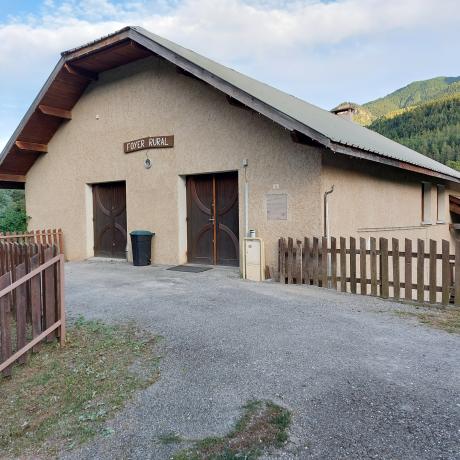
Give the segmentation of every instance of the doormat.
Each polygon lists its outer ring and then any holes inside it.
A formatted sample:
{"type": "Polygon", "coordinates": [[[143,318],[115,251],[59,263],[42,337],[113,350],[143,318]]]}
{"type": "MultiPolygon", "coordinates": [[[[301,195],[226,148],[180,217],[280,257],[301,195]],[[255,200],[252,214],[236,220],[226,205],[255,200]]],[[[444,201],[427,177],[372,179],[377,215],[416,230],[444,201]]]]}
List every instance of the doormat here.
{"type": "Polygon", "coordinates": [[[173,267],[167,269],[167,270],[183,272],[198,273],[204,272],[212,269],[212,267],[200,266],[180,265],[173,267]]]}

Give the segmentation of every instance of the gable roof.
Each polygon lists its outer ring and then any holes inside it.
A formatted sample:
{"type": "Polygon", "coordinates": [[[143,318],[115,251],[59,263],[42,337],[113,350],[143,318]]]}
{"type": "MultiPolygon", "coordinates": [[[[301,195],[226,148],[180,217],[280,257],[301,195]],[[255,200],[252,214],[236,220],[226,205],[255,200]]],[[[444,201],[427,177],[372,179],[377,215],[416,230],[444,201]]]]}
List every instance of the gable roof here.
{"type": "Polygon", "coordinates": [[[230,97],[270,118],[293,133],[293,138],[308,143],[319,143],[334,152],[378,162],[455,182],[460,182],[460,173],[440,163],[368,129],[247,76],[139,27],[127,27],[115,33],[83,46],[62,53],[61,59],[4,149],[0,156],[0,174],[26,174],[40,152],[46,151],[46,145],[62,122],[70,118],[70,111],[88,85],[100,72],[155,54],[160,56],[174,64],[179,68],[219,89],[230,97]]]}

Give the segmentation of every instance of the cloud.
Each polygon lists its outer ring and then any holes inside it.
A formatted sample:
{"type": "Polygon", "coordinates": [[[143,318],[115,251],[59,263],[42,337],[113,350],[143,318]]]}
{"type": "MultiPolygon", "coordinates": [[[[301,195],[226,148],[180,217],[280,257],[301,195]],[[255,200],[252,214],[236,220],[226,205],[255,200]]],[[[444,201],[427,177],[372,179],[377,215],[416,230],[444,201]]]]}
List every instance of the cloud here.
{"type": "Polygon", "coordinates": [[[5,103],[21,107],[24,112],[63,50],[75,47],[130,24],[139,25],[246,73],[280,87],[325,107],[329,107],[345,99],[361,101],[382,95],[379,91],[387,91],[416,78],[425,78],[445,72],[453,72],[457,29],[460,17],[457,0],[342,0],[322,2],[317,0],[296,1],[280,0],[133,0],[124,2],[108,0],[43,0],[39,13],[24,18],[12,16],[7,23],[0,24],[0,67],[4,70],[0,76],[0,137],[15,127],[18,115],[4,119],[5,103]]]}

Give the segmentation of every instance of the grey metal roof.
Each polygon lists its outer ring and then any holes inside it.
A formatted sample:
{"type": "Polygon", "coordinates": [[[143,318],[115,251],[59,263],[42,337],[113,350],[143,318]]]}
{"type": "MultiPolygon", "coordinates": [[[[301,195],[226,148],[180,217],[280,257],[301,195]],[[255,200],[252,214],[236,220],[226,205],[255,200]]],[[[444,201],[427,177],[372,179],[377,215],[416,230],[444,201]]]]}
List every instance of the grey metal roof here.
{"type": "Polygon", "coordinates": [[[257,80],[238,72],[137,26],[131,28],[140,34],[227,82],[299,122],[311,128],[334,142],[353,147],[385,157],[429,169],[455,178],[460,179],[460,172],[446,166],[432,159],[353,122],[345,119],[257,80]]]}
{"type": "Polygon", "coordinates": [[[335,151],[420,172],[427,175],[431,171],[439,177],[456,182],[460,182],[460,173],[440,163],[368,129],[245,75],[139,27],[128,26],[114,33],[90,43],[62,53],[62,57],[3,150],[0,155],[1,164],[20,133],[65,62],[72,59],[72,53],[117,35],[122,39],[130,38],[155,53],[160,55],[226,93],[267,116],[288,129],[297,130],[335,151]],[[414,166],[409,169],[405,164],[414,166]]]}

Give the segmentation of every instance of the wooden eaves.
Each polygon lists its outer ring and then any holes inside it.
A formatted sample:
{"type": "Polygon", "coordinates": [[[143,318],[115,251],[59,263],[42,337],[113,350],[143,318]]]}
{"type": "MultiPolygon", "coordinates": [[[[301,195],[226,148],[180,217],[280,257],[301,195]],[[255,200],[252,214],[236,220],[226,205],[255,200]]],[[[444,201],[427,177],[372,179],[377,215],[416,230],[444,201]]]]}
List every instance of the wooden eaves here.
{"type": "Polygon", "coordinates": [[[336,153],[362,159],[453,182],[460,182],[458,178],[426,168],[408,163],[357,147],[334,142],[326,136],[223,79],[148,37],[132,27],[126,27],[118,32],[79,48],[62,53],[62,57],[22,120],[0,156],[0,174],[10,174],[16,176],[25,176],[39,155],[47,152],[47,145],[61,124],[70,121],[72,109],[89,84],[98,79],[99,73],[127,63],[153,55],[159,56],[172,63],[186,75],[196,78],[212,86],[225,94],[229,103],[243,108],[247,107],[265,116],[291,132],[294,142],[324,146],[331,154],[336,153]]]}

